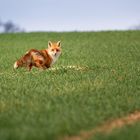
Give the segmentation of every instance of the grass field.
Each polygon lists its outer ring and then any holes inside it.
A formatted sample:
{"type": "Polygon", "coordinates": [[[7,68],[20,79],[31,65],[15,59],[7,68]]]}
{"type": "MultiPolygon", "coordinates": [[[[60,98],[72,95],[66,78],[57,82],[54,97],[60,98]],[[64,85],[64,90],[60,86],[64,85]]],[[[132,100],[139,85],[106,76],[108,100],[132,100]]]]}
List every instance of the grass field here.
{"type": "MultiPolygon", "coordinates": [[[[112,120],[119,117],[124,116],[136,110],[140,110],[140,31],[116,31],[112,32],[81,32],[59,33],[28,33],[6,34],[0,34],[0,140],[56,140],[66,136],[75,135],[82,131],[87,131],[93,129],[107,120],[112,120]],[[35,68],[30,72],[24,69],[13,70],[13,63],[30,48],[42,49],[46,48],[49,40],[54,41],[61,40],[63,52],[58,61],[53,67],[58,67],[59,69],[53,71],[51,70],[41,71],[35,68]],[[71,65],[81,67],[87,69],[64,69],[63,66],[69,66],[71,65]]],[[[90,139],[105,140],[115,140],[128,139],[133,140],[133,138],[140,139],[140,135],[139,131],[140,127],[140,123],[133,124],[135,125],[115,130],[110,135],[98,135],[90,139]]]]}

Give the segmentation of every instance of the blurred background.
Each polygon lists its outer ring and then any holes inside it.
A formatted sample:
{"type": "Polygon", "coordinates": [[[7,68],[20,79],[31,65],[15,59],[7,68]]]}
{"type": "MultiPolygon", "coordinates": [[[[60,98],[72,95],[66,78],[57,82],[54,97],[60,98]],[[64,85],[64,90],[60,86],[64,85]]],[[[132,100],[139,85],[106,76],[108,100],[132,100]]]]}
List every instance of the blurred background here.
{"type": "Polygon", "coordinates": [[[67,31],[94,31],[117,30],[140,30],[140,0],[0,0],[0,33],[7,32],[5,33],[12,32],[26,32],[49,31],[56,31],[60,32],[67,31]]]}

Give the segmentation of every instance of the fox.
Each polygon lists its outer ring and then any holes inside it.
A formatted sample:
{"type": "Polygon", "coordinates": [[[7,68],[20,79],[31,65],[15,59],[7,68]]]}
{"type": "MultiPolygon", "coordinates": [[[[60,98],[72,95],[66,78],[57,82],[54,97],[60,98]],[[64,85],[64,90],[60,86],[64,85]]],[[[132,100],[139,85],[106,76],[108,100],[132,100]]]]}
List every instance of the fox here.
{"type": "Polygon", "coordinates": [[[14,69],[17,69],[21,67],[25,67],[26,68],[30,71],[31,71],[32,67],[36,67],[44,70],[49,68],[52,67],[52,66],[58,59],[62,52],[61,45],[61,41],[55,42],[48,41],[48,48],[43,50],[31,49],[28,51],[19,59],[14,63],[14,69]]]}

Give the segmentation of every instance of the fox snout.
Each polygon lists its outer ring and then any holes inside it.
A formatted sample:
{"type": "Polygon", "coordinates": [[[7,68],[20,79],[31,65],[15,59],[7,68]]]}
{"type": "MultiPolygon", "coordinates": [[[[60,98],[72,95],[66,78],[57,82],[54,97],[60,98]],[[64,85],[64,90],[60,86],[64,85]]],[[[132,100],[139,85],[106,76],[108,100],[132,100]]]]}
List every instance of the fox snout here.
{"type": "Polygon", "coordinates": [[[54,55],[56,56],[57,54],[55,51],[54,55]]]}

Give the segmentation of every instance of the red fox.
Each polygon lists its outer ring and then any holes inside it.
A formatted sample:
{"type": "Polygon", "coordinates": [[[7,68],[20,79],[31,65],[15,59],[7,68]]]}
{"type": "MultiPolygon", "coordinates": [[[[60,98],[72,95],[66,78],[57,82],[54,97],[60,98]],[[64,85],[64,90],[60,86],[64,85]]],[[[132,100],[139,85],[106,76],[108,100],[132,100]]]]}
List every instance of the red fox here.
{"type": "Polygon", "coordinates": [[[40,50],[32,49],[27,52],[26,53],[26,54],[14,63],[14,69],[16,69],[20,67],[26,67],[29,71],[31,70],[33,66],[38,67],[36,68],[46,69],[52,66],[56,61],[59,57],[61,53],[61,44],[59,40],[57,43],[52,43],[50,40],[48,43],[48,48],[43,50],[40,50]]]}

